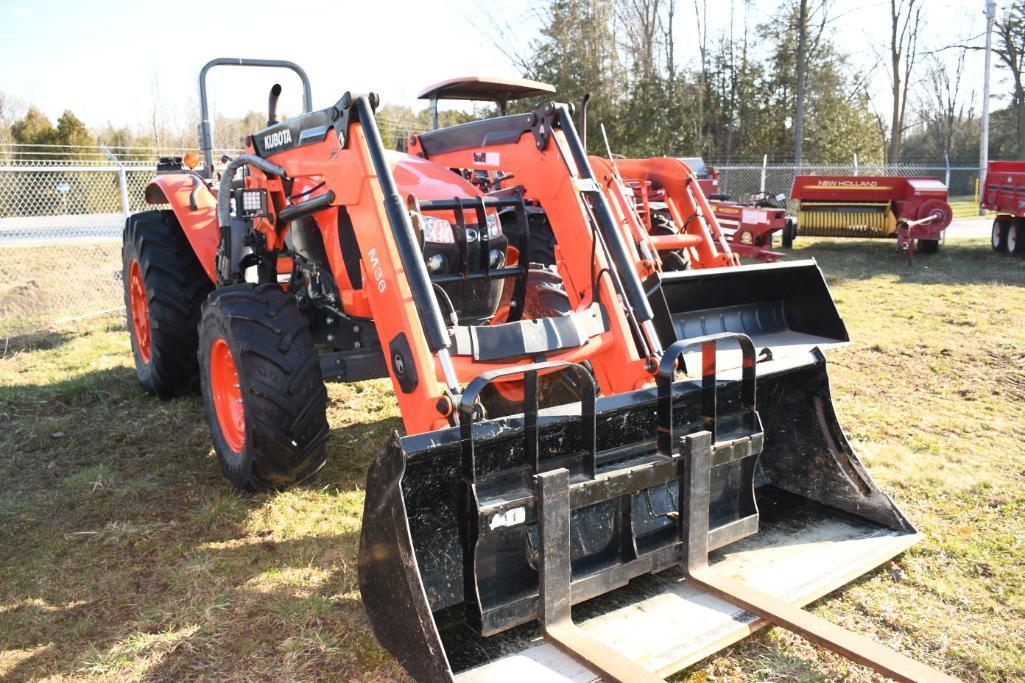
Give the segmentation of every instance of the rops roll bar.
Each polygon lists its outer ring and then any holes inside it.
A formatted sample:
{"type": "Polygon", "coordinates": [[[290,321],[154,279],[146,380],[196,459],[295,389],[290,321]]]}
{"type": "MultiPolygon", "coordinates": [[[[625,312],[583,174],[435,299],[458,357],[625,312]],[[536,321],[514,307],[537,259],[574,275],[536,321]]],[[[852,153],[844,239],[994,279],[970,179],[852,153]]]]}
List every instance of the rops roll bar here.
{"type": "Polygon", "coordinates": [[[199,140],[199,146],[203,154],[204,162],[203,175],[207,178],[211,178],[213,165],[212,150],[212,141],[206,85],[206,77],[209,70],[216,66],[223,66],[269,67],[289,69],[298,75],[303,85],[303,113],[310,113],[312,109],[311,89],[309,79],[305,71],[294,62],[283,60],[235,58],[217,58],[206,63],[200,71],[199,80],[200,109],[201,119],[198,132],[199,140]]]}

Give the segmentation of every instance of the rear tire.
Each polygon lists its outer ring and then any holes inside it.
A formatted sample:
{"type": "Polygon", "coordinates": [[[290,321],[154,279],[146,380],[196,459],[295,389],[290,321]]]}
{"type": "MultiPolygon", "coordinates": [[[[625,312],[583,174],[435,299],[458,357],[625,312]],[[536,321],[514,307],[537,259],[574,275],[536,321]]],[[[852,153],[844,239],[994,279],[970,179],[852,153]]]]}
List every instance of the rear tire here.
{"type": "Polygon", "coordinates": [[[1016,218],[1011,221],[1009,227],[1007,237],[1007,249],[1008,253],[1019,256],[1025,255],[1025,219],[1021,218],[1016,218]]]}
{"type": "Polygon", "coordinates": [[[1010,221],[998,219],[994,220],[991,235],[991,245],[994,251],[1001,253],[1007,252],[1007,239],[1010,226],[1010,221]]]}
{"type": "Polygon", "coordinates": [[[279,490],[308,479],[322,467],[326,459],[325,442],[328,432],[326,413],[327,396],[320,369],[319,356],[306,320],[292,297],[275,284],[254,285],[244,284],[221,288],[212,294],[203,308],[199,334],[199,363],[206,417],[223,472],[233,485],[248,490],[279,490]]]}
{"type": "MultiPolygon", "coordinates": [[[[690,269],[692,264],[688,250],[683,249],[658,252],[661,262],[663,272],[682,271],[690,269]]],[[[656,211],[651,214],[651,234],[657,236],[674,235],[679,233],[671,218],[666,212],[656,211]]]]}
{"type": "Polygon", "coordinates": [[[781,238],[782,247],[786,249],[791,249],[797,234],[797,228],[796,221],[791,218],[786,218],[781,238]]]}
{"type": "Polygon", "coordinates": [[[131,215],[127,220],[123,235],[123,277],[125,307],[138,380],[147,391],[164,399],[194,391],[198,385],[197,347],[199,322],[202,304],[213,287],[172,211],[148,211],[131,215]]]}

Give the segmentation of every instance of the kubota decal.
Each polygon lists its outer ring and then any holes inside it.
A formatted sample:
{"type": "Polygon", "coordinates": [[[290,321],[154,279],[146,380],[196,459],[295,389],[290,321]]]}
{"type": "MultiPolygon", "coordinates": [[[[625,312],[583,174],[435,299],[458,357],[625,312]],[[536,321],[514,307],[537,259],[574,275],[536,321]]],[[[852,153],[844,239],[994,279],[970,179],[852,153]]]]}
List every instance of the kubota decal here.
{"type": "Polygon", "coordinates": [[[263,146],[265,149],[269,149],[287,144],[292,142],[291,132],[288,128],[265,135],[263,138],[263,146]]]}
{"type": "Polygon", "coordinates": [[[371,248],[368,253],[372,272],[376,282],[379,293],[384,293],[386,289],[386,282],[384,278],[383,271],[375,248],[371,248]]]}

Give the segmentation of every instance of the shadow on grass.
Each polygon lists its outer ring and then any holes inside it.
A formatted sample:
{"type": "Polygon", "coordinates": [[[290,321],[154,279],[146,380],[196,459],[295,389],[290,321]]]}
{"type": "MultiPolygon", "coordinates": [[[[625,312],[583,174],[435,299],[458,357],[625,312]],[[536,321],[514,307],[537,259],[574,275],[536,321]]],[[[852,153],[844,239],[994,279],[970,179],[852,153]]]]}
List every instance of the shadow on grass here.
{"type": "Polygon", "coordinates": [[[349,532],[332,535],[313,535],[285,541],[255,540],[209,550],[200,541],[182,557],[182,568],[170,576],[134,567],[124,584],[147,587],[148,591],[130,591],[129,595],[91,597],[71,601],[72,607],[54,608],[53,604],[68,603],[68,595],[37,593],[29,604],[22,604],[0,614],[0,626],[5,650],[39,650],[7,670],[5,680],[19,681],[60,674],[126,675],[127,671],[143,668],[145,680],[178,680],[204,674],[196,665],[242,674],[246,654],[256,650],[279,654],[306,629],[315,628],[340,645],[346,638],[367,630],[360,600],[343,596],[356,590],[355,562],[360,534],[349,532]],[[313,589],[298,589],[292,585],[276,585],[274,577],[293,570],[319,576],[313,589]],[[211,572],[231,575],[215,592],[191,582],[211,572]],[[109,628],[100,633],[88,633],[90,625],[110,618],[109,628]],[[152,657],[157,661],[132,668],[133,661],[152,657]],[[118,609],[110,602],[123,603],[130,594],[131,607],[118,609]]]}
{"type": "Polygon", "coordinates": [[[0,360],[5,359],[14,354],[21,352],[54,349],[75,338],[78,334],[68,331],[44,331],[4,336],[0,342],[0,360]]]}
{"type": "Polygon", "coordinates": [[[393,666],[369,633],[356,587],[356,559],[366,468],[400,421],[334,405],[328,407],[353,423],[330,430],[325,468],[308,483],[282,494],[245,494],[230,489],[213,455],[198,395],[163,402],[142,392],[130,367],[85,372],[50,383],[0,387],[0,402],[12,417],[11,433],[21,429],[18,451],[0,458],[0,471],[7,482],[0,521],[0,606],[0,648],[23,657],[5,668],[4,680],[28,680],[55,675],[141,676],[150,681],[197,677],[245,677],[247,669],[262,670],[286,662],[297,669],[284,677],[322,678],[393,666]],[[334,668],[318,669],[328,659],[334,668]]]}
{"type": "Polygon", "coordinates": [[[1025,287],[1025,259],[995,253],[983,240],[948,240],[937,254],[916,254],[914,262],[909,265],[904,256],[897,253],[894,241],[861,239],[833,240],[817,239],[786,253],[788,259],[816,258],[830,285],[888,275],[896,276],[899,282],[924,285],[939,284],[953,285],[1001,284],[1025,287]]]}
{"type": "Polygon", "coordinates": [[[59,403],[71,404],[111,398],[144,400],[147,396],[136,381],[134,369],[123,367],[115,367],[78,374],[64,379],[37,384],[0,385],[0,404],[8,403],[17,406],[25,406],[55,401],[59,403]]]}

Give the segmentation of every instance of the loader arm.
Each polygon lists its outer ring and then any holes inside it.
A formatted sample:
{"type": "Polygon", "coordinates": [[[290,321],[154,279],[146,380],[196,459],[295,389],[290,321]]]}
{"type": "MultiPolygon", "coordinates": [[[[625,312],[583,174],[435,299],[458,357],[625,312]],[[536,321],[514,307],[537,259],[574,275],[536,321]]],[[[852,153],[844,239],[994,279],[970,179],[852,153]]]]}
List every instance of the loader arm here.
{"type": "MultiPolygon", "coordinates": [[[[263,158],[282,167],[286,178],[320,188],[284,210],[294,213],[307,203],[318,208],[311,213],[324,234],[328,261],[339,282],[346,271],[337,233],[338,210],[343,207],[354,228],[364,284],[358,295],[365,299],[393,382],[407,433],[421,433],[452,424],[454,399],[464,385],[482,373],[530,363],[540,356],[552,361],[591,362],[603,392],[612,394],[634,389],[651,381],[653,352],[639,350],[640,326],[623,307],[618,270],[612,266],[589,226],[578,179],[569,174],[563,155],[539,155],[528,135],[510,151],[526,150],[514,167],[535,178],[559,178],[558,182],[538,183],[538,193],[553,213],[553,221],[562,225],[564,243],[585,244],[596,252],[593,260],[576,252],[563,259],[563,271],[573,312],[568,318],[527,320],[483,326],[451,325],[441,321],[442,317],[416,238],[410,225],[409,198],[399,197],[373,118],[372,107],[357,98],[347,105],[307,115],[309,120],[284,122],[253,135],[259,144],[251,151],[260,153],[259,140],[284,139],[276,134],[287,128],[291,139],[305,141],[281,151],[263,151],[263,158]]],[[[452,209],[449,203],[435,201],[422,204],[452,209]]],[[[252,178],[258,178],[261,171],[253,169],[252,178]]],[[[598,189],[592,180],[586,187],[598,189]]]]}
{"type": "Polygon", "coordinates": [[[609,326],[598,353],[561,360],[590,361],[602,393],[612,394],[635,389],[651,380],[652,359],[662,352],[650,321],[654,318],[633,265],[640,260],[616,223],[617,218],[579,144],[571,124],[558,117],[561,105],[546,107],[533,114],[507,116],[421,134],[410,142],[410,152],[446,167],[498,171],[514,176],[526,199],[538,202],[547,214],[556,240],[556,263],[572,307],[578,310],[599,303],[609,326]]]}
{"type": "Polygon", "coordinates": [[[676,158],[657,157],[645,159],[616,159],[616,167],[623,178],[652,181],[665,190],[667,207],[675,225],[680,227],[681,231],[698,239],[698,244],[694,246],[695,262],[698,267],[718,267],[739,265],[739,259],[732,251],[699,184],[696,176],[684,162],[676,158]]]}

